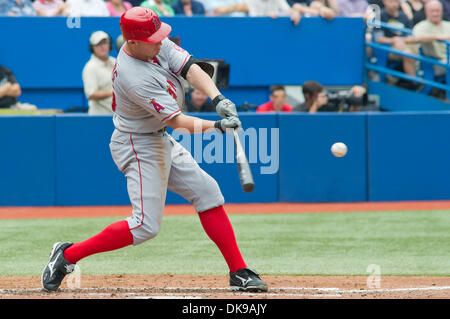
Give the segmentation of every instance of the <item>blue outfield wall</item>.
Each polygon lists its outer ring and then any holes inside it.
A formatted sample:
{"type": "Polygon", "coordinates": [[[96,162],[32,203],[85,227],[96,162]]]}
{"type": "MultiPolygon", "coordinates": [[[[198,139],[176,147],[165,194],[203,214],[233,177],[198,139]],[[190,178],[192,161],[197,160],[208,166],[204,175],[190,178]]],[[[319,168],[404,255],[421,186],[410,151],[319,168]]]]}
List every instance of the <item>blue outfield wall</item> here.
{"type": "MultiPolygon", "coordinates": [[[[194,135],[183,135],[172,131],[174,138],[190,151],[201,167],[218,181],[227,202],[343,202],[450,199],[450,112],[434,112],[430,113],[410,113],[394,114],[390,113],[306,114],[254,114],[244,113],[240,115],[245,131],[241,135],[250,163],[256,186],[253,193],[244,193],[241,189],[234,157],[233,139],[230,134],[223,139],[216,132],[194,135]],[[347,144],[349,149],[347,156],[338,159],[330,154],[330,145],[338,140],[347,144]],[[258,145],[255,149],[248,146],[252,143],[258,145]]],[[[1,151],[0,162],[0,206],[34,206],[129,205],[125,178],[115,165],[109,152],[109,140],[113,130],[112,116],[57,115],[53,116],[0,116],[1,151]]],[[[185,199],[169,191],[166,203],[186,203],[185,199]]],[[[214,120],[218,118],[216,114],[196,114],[206,119],[214,120]]]]}
{"type": "MultiPolygon", "coordinates": [[[[276,149],[278,145],[276,138],[272,141],[270,131],[278,128],[277,117],[269,114],[258,116],[242,113],[240,117],[243,127],[250,128],[240,134],[243,145],[246,151],[256,186],[252,193],[244,193],[240,185],[234,151],[234,140],[231,134],[223,136],[219,133],[215,132],[203,134],[183,135],[169,130],[173,137],[188,150],[203,169],[214,178],[219,184],[226,201],[239,203],[252,202],[278,202],[278,169],[273,169],[278,167],[278,155],[272,160],[271,155],[271,149],[276,149]],[[257,143],[257,147],[250,151],[250,143],[257,143]],[[266,151],[260,143],[268,146],[266,151]]],[[[186,203],[186,201],[176,194],[169,191],[167,201],[173,203],[186,203]]],[[[202,118],[210,120],[219,120],[218,114],[191,113],[202,118]]]]}
{"type": "Polygon", "coordinates": [[[55,205],[56,185],[55,181],[56,175],[55,121],[54,115],[47,117],[0,117],[0,134],[1,138],[0,157],[0,205],[4,206],[55,205]]]}
{"type": "Polygon", "coordinates": [[[366,115],[357,113],[341,115],[322,113],[312,115],[308,114],[301,114],[293,115],[279,114],[280,140],[280,179],[279,200],[285,202],[326,202],[330,201],[335,202],[341,201],[346,202],[367,201],[367,162],[366,115]],[[344,142],[349,150],[345,157],[339,158],[334,157],[329,149],[334,142],[344,142]]]}
{"type": "Polygon", "coordinates": [[[450,112],[442,112],[416,113],[412,112],[400,114],[373,114],[368,117],[369,169],[369,175],[370,181],[369,194],[371,201],[412,200],[435,200],[450,199],[450,112]]]}
{"type": "MultiPolygon", "coordinates": [[[[165,17],[161,19],[172,26],[171,36],[180,37],[182,47],[199,59],[223,59],[230,64],[230,88],[223,91],[239,105],[248,102],[252,104],[261,104],[267,100],[269,86],[277,83],[287,85],[300,85],[307,80],[316,80],[325,85],[348,85],[361,84],[363,79],[364,43],[364,23],[362,18],[336,18],[330,21],[320,18],[303,18],[298,26],[294,26],[288,17],[277,18],[213,17],[165,17]]],[[[114,40],[120,34],[119,17],[81,17],[78,24],[68,26],[66,17],[15,17],[0,17],[0,30],[4,30],[0,44],[0,64],[8,67],[14,72],[24,91],[20,101],[33,103],[42,108],[66,109],[70,107],[87,105],[83,94],[81,73],[85,63],[89,60],[88,39],[92,32],[101,29],[110,34],[114,40]]],[[[117,56],[115,45],[111,55],[117,56]]]]}
{"type": "MultiPolygon", "coordinates": [[[[55,170],[56,178],[56,205],[128,205],[129,201],[126,189],[126,180],[122,173],[116,167],[110,155],[109,144],[110,137],[114,128],[111,116],[77,116],[56,116],[56,166],[55,170]]],[[[235,202],[277,202],[277,174],[263,175],[259,174],[260,168],[268,165],[255,160],[251,167],[256,185],[269,185],[265,187],[258,187],[250,194],[242,193],[234,159],[234,153],[227,155],[226,143],[217,144],[213,142],[221,134],[217,133],[210,134],[184,135],[170,131],[175,139],[181,143],[193,156],[202,168],[219,182],[225,198],[235,202]],[[222,146],[214,148],[224,156],[218,155],[214,160],[214,164],[209,163],[204,154],[215,145],[222,146]],[[223,164],[219,161],[223,157],[223,164]]],[[[276,117],[270,116],[253,117],[244,113],[241,117],[243,125],[247,127],[277,127],[276,117]]],[[[188,203],[182,197],[168,190],[167,203],[188,203]]],[[[197,114],[206,119],[217,120],[219,116],[212,114],[197,114]]],[[[234,152],[233,137],[226,139],[234,152]]]]}
{"type": "Polygon", "coordinates": [[[109,142],[114,127],[111,116],[97,116],[93,117],[85,116],[72,116],[55,116],[55,133],[56,139],[55,146],[56,152],[55,181],[56,187],[55,202],[57,206],[72,205],[114,205],[129,204],[126,188],[126,180],[122,173],[118,170],[110,155],[109,142]]]}

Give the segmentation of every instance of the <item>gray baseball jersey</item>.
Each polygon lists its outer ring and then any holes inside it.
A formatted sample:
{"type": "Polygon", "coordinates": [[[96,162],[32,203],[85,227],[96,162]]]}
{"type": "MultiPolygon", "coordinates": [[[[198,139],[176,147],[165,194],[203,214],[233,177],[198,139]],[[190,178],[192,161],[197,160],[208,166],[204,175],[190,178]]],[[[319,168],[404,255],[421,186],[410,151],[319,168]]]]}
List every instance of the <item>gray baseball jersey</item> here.
{"type": "Polygon", "coordinates": [[[160,130],[166,126],[166,121],[179,114],[184,101],[184,91],[179,76],[183,67],[190,57],[189,53],[175,45],[171,40],[164,39],[159,53],[152,62],[141,61],[131,56],[123,47],[117,58],[116,65],[113,71],[113,104],[115,129],[111,139],[110,148],[112,156],[117,166],[126,176],[128,193],[134,214],[127,220],[136,245],[156,236],[160,228],[165,203],[167,188],[182,196],[193,204],[198,213],[224,204],[224,199],[216,181],[199,167],[189,152],[178,143],[168,134],[160,130]]]}
{"type": "Polygon", "coordinates": [[[119,131],[134,133],[149,133],[157,131],[166,126],[165,121],[178,114],[184,103],[185,92],[179,77],[181,70],[191,55],[166,38],[162,42],[161,51],[151,63],[133,58],[123,47],[120,51],[113,74],[113,88],[114,96],[113,109],[115,113],[113,117],[115,126],[119,131]]]}

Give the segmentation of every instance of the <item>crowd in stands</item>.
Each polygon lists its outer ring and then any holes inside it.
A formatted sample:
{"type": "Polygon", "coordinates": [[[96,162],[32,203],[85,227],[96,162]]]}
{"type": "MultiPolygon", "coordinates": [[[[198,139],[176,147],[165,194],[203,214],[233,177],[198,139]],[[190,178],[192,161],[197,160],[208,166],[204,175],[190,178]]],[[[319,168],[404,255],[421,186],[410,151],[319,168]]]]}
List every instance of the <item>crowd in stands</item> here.
{"type": "MultiPolygon", "coordinates": [[[[352,17],[366,17],[368,5],[374,4],[383,9],[385,5],[383,0],[142,0],[57,0],[0,0],[0,16],[43,16],[47,17],[56,16],[119,16],[126,10],[134,6],[142,6],[150,8],[162,16],[184,15],[189,16],[197,15],[216,16],[230,15],[235,16],[268,16],[274,18],[280,16],[290,16],[294,24],[298,24],[302,16],[320,16],[327,19],[332,19],[337,16],[352,17]]],[[[401,0],[400,7],[401,16],[405,15],[412,26],[425,19],[424,4],[427,0],[401,0]]],[[[443,5],[443,19],[447,21],[450,17],[450,0],[440,0],[443,5]]]]}
{"type": "MultiPolygon", "coordinates": [[[[381,0],[381,3],[376,3],[382,7],[380,15],[380,21],[398,29],[403,29],[410,32],[410,34],[397,30],[392,30],[384,28],[377,29],[368,37],[370,41],[374,41],[405,53],[415,55],[422,54],[428,57],[436,59],[444,63],[448,63],[446,51],[447,44],[441,41],[450,40],[450,22],[445,20],[448,15],[450,0],[381,0]]],[[[391,68],[395,68],[395,61],[399,62],[401,66],[399,70],[410,76],[416,76],[418,71],[418,61],[412,57],[389,53],[388,62],[391,68]]],[[[399,86],[416,91],[420,91],[423,87],[423,85],[414,81],[401,79],[396,82],[399,86]]],[[[441,67],[436,67],[436,76],[445,73],[445,69],[441,67]]],[[[442,92],[436,96],[442,95],[442,92]]]]}
{"type": "MultiPolygon", "coordinates": [[[[270,91],[269,101],[255,108],[257,113],[278,112],[305,112],[310,113],[343,111],[339,108],[343,105],[338,105],[329,101],[327,93],[322,85],[316,81],[310,80],[304,82],[302,85],[302,90],[304,101],[296,105],[291,105],[287,103],[287,96],[285,87],[279,84],[271,86],[270,91]]],[[[368,92],[364,86],[354,85],[348,91],[349,95],[355,97],[354,101],[356,101],[368,92]]],[[[347,111],[360,111],[362,106],[355,102],[353,106],[351,102],[346,105],[347,111]]]]}
{"type": "MultiPolygon", "coordinates": [[[[81,16],[119,16],[125,11],[134,6],[148,7],[161,16],[183,15],[188,16],[202,15],[207,16],[266,16],[274,18],[281,16],[289,16],[294,25],[299,25],[302,16],[319,16],[329,20],[337,16],[369,18],[373,10],[369,10],[369,5],[377,5],[380,11],[379,20],[397,28],[412,29],[412,35],[403,34],[394,30],[378,29],[371,34],[367,34],[367,39],[410,54],[419,54],[419,44],[424,55],[438,59],[444,63],[448,62],[446,44],[438,41],[450,40],[450,0],[143,0],[107,0],[0,0],[0,16],[41,16],[45,17],[62,16],[76,17],[81,16]]],[[[110,76],[114,63],[114,58],[108,56],[114,42],[106,33],[99,31],[93,33],[89,41],[92,54],[82,73],[85,94],[89,101],[89,114],[111,113],[110,109],[112,94],[110,76]],[[93,82],[94,77],[98,82],[93,82]]],[[[282,85],[271,86],[269,101],[258,107],[256,112],[283,112],[300,111],[312,113],[327,109],[328,100],[321,85],[314,81],[308,81],[303,84],[304,103],[292,106],[286,103],[286,92],[282,85]]],[[[11,71],[2,67],[0,71],[0,108],[10,105],[16,105],[20,90],[11,71]]],[[[185,110],[189,112],[207,112],[212,110],[210,103],[206,96],[197,90],[191,90],[188,95],[185,110]]],[[[411,58],[390,53],[388,61],[398,61],[402,67],[402,72],[415,77],[417,70],[417,62],[411,58]]],[[[364,87],[357,86],[350,89],[357,95],[366,93],[364,87]]],[[[436,74],[445,73],[445,68],[436,67],[436,74]]]]}

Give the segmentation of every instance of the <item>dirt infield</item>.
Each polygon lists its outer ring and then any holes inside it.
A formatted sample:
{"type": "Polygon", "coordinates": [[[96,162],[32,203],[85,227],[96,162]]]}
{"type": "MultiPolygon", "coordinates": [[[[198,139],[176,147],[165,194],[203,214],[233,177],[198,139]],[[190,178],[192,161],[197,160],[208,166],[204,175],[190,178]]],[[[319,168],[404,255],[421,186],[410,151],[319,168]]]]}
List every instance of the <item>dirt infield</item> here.
{"type": "Polygon", "coordinates": [[[85,275],[81,276],[78,286],[69,288],[65,280],[59,292],[53,293],[47,293],[41,290],[39,277],[5,277],[0,280],[0,298],[42,298],[125,299],[145,298],[166,299],[182,299],[186,298],[195,299],[249,299],[304,299],[318,299],[354,298],[363,299],[420,299],[441,298],[450,299],[450,277],[401,277],[391,276],[381,277],[378,287],[368,288],[367,283],[367,277],[359,276],[263,276],[270,287],[268,293],[254,293],[232,292],[228,291],[228,276],[207,276],[169,275],[107,275],[99,276],[85,275]]]}
{"type": "MultiPolygon", "coordinates": [[[[437,210],[450,209],[450,201],[410,201],[406,202],[372,202],[350,203],[284,203],[228,204],[224,205],[226,211],[230,214],[263,214],[286,213],[309,213],[332,212],[351,212],[384,211],[388,210],[393,211],[418,210],[437,210]]],[[[116,216],[127,216],[131,214],[131,210],[130,206],[84,206],[80,207],[0,207],[0,219],[19,219],[42,218],[80,218],[93,217],[116,216]]],[[[196,214],[192,205],[166,205],[164,215],[185,215],[196,214]]]]}
{"type": "MultiPolygon", "coordinates": [[[[368,282],[369,277],[361,276],[263,276],[270,288],[267,293],[252,293],[232,292],[228,291],[228,276],[209,276],[175,275],[167,274],[163,275],[82,275],[78,277],[68,277],[57,293],[47,293],[41,290],[40,277],[0,277],[0,299],[19,298],[81,298],[86,299],[171,298],[244,299],[248,298],[257,299],[299,298],[318,299],[350,298],[367,299],[429,299],[441,298],[450,299],[450,277],[388,276],[381,276],[379,282],[368,282]]],[[[235,214],[348,212],[423,210],[439,210],[450,209],[450,201],[435,201],[431,202],[419,201],[418,202],[372,203],[348,203],[296,204],[285,203],[263,204],[225,204],[226,213],[235,214]]],[[[59,218],[78,218],[112,216],[128,216],[131,212],[129,206],[102,207],[0,207],[0,219],[59,218]]],[[[166,205],[165,215],[180,215],[195,214],[193,207],[189,205],[166,205]]]]}

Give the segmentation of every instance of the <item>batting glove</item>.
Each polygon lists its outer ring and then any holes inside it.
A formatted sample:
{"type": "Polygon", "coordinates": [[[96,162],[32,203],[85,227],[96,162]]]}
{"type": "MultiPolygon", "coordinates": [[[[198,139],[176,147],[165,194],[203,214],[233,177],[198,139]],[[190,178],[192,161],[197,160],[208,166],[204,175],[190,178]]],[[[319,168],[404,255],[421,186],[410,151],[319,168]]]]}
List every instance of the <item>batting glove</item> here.
{"type": "Polygon", "coordinates": [[[228,99],[226,99],[223,95],[219,95],[212,100],[213,104],[216,108],[216,112],[218,113],[221,118],[234,117],[238,117],[238,116],[235,104],[228,99]]]}
{"type": "Polygon", "coordinates": [[[222,132],[220,133],[225,133],[228,128],[236,129],[242,126],[240,121],[238,117],[234,116],[230,117],[228,117],[221,120],[216,121],[214,125],[217,131],[222,132]]]}

